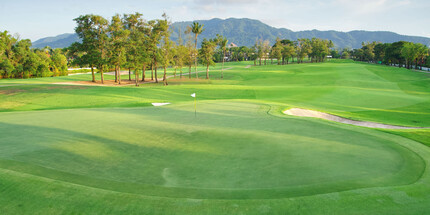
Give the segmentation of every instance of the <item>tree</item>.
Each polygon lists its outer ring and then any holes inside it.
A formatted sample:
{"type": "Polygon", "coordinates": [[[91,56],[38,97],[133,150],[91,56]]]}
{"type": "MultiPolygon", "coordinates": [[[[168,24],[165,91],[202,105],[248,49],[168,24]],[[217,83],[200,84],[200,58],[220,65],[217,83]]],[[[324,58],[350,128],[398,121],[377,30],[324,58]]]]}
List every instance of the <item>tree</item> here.
{"type": "Polygon", "coordinates": [[[8,31],[4,31],[0,33],[0,41],[2,53],[2,58],[6,58],[10,60],[13,58],[13,47],[16,43],[18,40],[18,39],[9,34],[8,31]]]}
{"type": "Polygon", "coordinates": [[[127,56],[127,64],[129,68],[129,79],[131,79],[131,68],[134,68],[135,72],[135,85],[138,86],[139,75],[138,70],[139,66],[142,65],[142,81],[146,80],[145,79],[145,70],[146,64],[150,61],[150,57],[148,53],[148,38],[149,30],[146,26],[142,18],[142,14],[138,13],[133,14],[128,14],[124,15],[124,26],[129,32],[128,38],[125,43],[127,56]]]}
{"type": "Polygon", "coordinates": [[[251,57],[251,61],[252,59],[254,63],[254,66],[256,66],[256,62],[258,57],[257,52],[257,41],[251,48],[252,53],[250,57],[251,57]]]}
{"type": "Polygon", "coordinates": [[[286,62],[288,65],[289,61],[289,58],[293,58],[295,54],[296,49],[293,43],[289,43],[285,45],[284,44],[282,51],[282,64],[284,64],[286,58],[286,62]]]}
{"type": "Polygon", "coordinates": [[[414,46],[416,45],[410,42],[406,42],[401,50],[401,54],[402,56],[406,61],[406,68],[410,69],[414,60],[416,60],[418,56],[418,53],[417,46],[414,46]]]}
{"type": "Polygon", "coordinates": [[[95,78],[94,69],[97,63],[98,52],[96,44],[97,36],[95,32],[93,18],[94,15],[84,15],[74,19],[77,24],[75,31],[78,36],[82,41],[81,43],[77,43],[73,46],[83,53],[80,59],[80,64],[87,64],[90,66],[92,74],[92,82],[95,82],[95,78]]]}
{"type": "Polygon", "coordinates": [[[284,39],[279,42],[282,44],[282,48],[281,52],[282,56],[282,62],[283,66],[285,64],[285,60],[286,60],[288,65],[289,59],[290,57],[291,59],[294,55],[295,51],[294,43],[293,41],[284,39]]]}
{"type": "Polygon", "coordinates": [[[264,39],[260,39],[256,41],[255,48],[256,48],[257,56],[259,59],[259,64],[261,67],[262,63],[262,58],[266,56],[267,54],[265,45],[266,43],[267,42],[262,40],[264,39]]]}
{"type": "Polygon", "coordinates": [[[26,39],[21,40],[17,37],[11,35],[6,31],[0,32],[0,78],[19,78],[42,77],[65,75],[67,75],[67,59],[64,55],[61,49],[54,50],[48,47],[41,49],[31,49],[32,44],[30,40],[26,39]]]}
{"type": "Polygon", "coordinates": [[[203,64],[206,65],[206,79],[209,79],[209,66],[214,65],[215,65],[213,58],[214,53],[217,45],[217,40],[215,39],[208,40],[205,38],[202,43],[201,48],[199,51],[199,57],[200,57],[203,64]]]}
{"type": "Polygon", "coordinates": [[[36,53],[35,54],[34,51],[29,53],[25,62],[22,69],[23,69],[23,78],[28,78],[32,76],[36,75],[37,70],[39,63],[39,59],[36,53]]]}
{"type": "Polygon", "coordinates": [[[329,52],[328,43],[325,41],[318,38],[312,38],[310,41],[310,52],[308,52],[308,56],[311,58],[311,62],[322,62],[329,52]]]}
{"type": "Polygon", "coordinates": [[[191,79],[191,69],[194,63],[195,58],[198,53],[194,43],[193,38],[191,34],[192,33],[192,29],[191,26],[188,26],[186,31],[185,32],[186,36],[187,34],[187,40],[185,45],[187,49],[187,54],[185,58],[185,64],[189,67],[189,71],[188,76],[189,74],[189,79],[191,79]]]}
{"type": "Polygon", "coordinates": [[[66,56],[63,55],[59,50],[55,50],[52,56],[51,55],[51,60],[52,64],[55,69],[55,70],[59,72],[60,73],[55,75],[57,76],[58,75],[60,76],[67,75],[67,71],[68,69],[67,64],[67,60],[66,56]]]}
{"type": "Polygon", "coordinates": [[[121,75],[120,68],[122,64],[126,61],[126,47],[128,40],[130,32],[128,29],[124,29],[124,27],[125,23],[118,14],[114,16],[113,15],[111,23],[109,26],[108,32],[111,38],[111,45],[110,49],[111,53],[110,62],[114,65],[115,69],[115,74],[119,84],[121,84],[121,75]]]}
{"type": "Polygon", "coordinates": [[[403,56],[402,55],[402,49],[406,42],[404,41],[398,41],[400,42],[395,42],[391,44],[388,45],[385,50],[385,56],[384,58],[387,63],[392,64],[398,64],[398,67],[402,67],[403,64],[405,60],[403,56]]]}
{"type": "MultiPolygon", "coordinates": [[[[198,35],[200,35],[204,30],[204,25],[202,25],[197,22],[193,22],[191,26],[191,30],[195,35],[195,47],[194,47],[197,51],[197,41],[198,35]]],[[[196,55],[194,60],[195,62],[195,70],[196,78],[198,78],[197,67],[197,55],[196,55]]]]}
{"type": "Polygon", "coordinates": [[[374,49],[377,44],[376,42],[372,42],[371,44],[370,42],[364,43],[363,41],[362,45],[363,55],[364,60],[365,60],[369,62],[373,62],[375,57],[374,49]]]}
{"type": "Polygon", "coordinates": [[[174,59],[176,67],[179,68],[180,72],[180,78],[182,78],[182,73],[183,75],[182,69],[187,62],[188,57],[189,55],[187,47],[184,44],[182,38],[181,32],[179,30],[178,46],[177,44],[176,49],[174,59]]]}
{"type": "Polygon", "coordinates": [[[348,48],[344,48],[343,50],[342,48],[341,58],[344,59],[349,59],[351,50],[348,48]]]}
{"type": "Polygon", "coordinates": [[[272,57],[276,58],[277,60],[277,64],[280,65],[281,63],[282,56],[282,52],[284,48],[283,46],[285,46],[280,42],[282,41],[278,38],[277,38],[275,43],[272,48],[272,57]]]}
{"type": "Polygon", "coordinates": [[[262,50],[264,59],[265,59],[264,64],[267,65],[267,60],[269,56],[269,53],[271,50],[270,42],[268,40],[264,40],[262,44],[262,48],[261,46],[262,50]]]}
{"type": "Polygon", "coordinates": [[[382,44],[383,43],[379,43],[375,45],[374,50],[374,57],[376,61],[381,62],[383,61],[385,56],[385,52],[387,45],[386,43],[382,44]]]}
{"type": "Polygon", "coordinates": [[[303,59],[310,53],[312,49],[311,44],[309,39],[303,38],[305,39],[298,39],[295,43],[298,61],[298,63],[303,63],[303,59]]]}
{"type": "Polygon", "coordinates": [[[138,63],[139,61],[142,67],[142,79],[143,83],[145,81],[145,77],[146,69],[147,65],[151,64],[152,59],[151,58],[150,51],[151,53],[150,44],[150,37],[149,39],[150,32],[150,28],[149,28],[147,23],[142,19],[140,19],[139,24],[137,27],[137,29],[132,36],[136,37],[137,42],[138,56],[138,63]]]}
{"type": "Polygon", "coordinates": [[[5,58],[0,64],[0,73],[1,77],[6,78],[10,78],[12,77],[12,73],[15,69],[15,68],[12,64],[9,59],[5,58]]]}
{"type": "Polygon", "coordinates": [[[104,18],[100,16],[96,15],[92,15],[91,19],[93,23],[93,28],[92,28],[95,35],[96,43],[95,41],[95,46],[97,50],[97,59],[96,57],[97,68],[99,69],[101,76],[101,83],[104,84],[104,77],[103,73],[107,63],[108,63],[107,55],[109,42],[108,31],[108,21],[104,18]]]}
{"type": "Polygon", "coordinates": [[[157,69],[158,59],[160,59],[160,52],[157,46],[159,44],[164,32],[168,30],[168,28],[167,21],[163,20],[152,20],[148,22],[148,25],[150,29],[150,31],[148,39],[148,49],[151,53],[152,61],[152,66],[151,66],[155,71],[155,82],[158,83],[157,69]]]}
{"type": "Polygon", "coordinates": [[[172,51],[173,43],[170,39],[170,35],[169,28],[170,23],[166,14],[163,14],[164,20],[160,20],[160,28],[162,37],[162,41],[160,49],[162,53],[162,63],[164,71],[163,76],[163,82],[165,86],[168,85],[167,80],[166,74],[167,72],[167,68],[171,63],[173,59],[173,55],[172,51]]]}
{"type": "Polygon", "coordinates": [[[417,51],[417,67],[419,63],[419,65],[421,70],[422,70],[422,67],[425,62],[425,56],[426,58],[429,54],[429,50],[428,47],[422,44],[418,43],[415,44],[417,51]]]}
{"type": "Polygon", "coordinates": [[[225,62],[226,49],[227,47],[228,41],[224,36],[217,34],[218,45],[222,50],[222,64],[221,75],[221,79],[223,79],[224,62],[225,62]]]}

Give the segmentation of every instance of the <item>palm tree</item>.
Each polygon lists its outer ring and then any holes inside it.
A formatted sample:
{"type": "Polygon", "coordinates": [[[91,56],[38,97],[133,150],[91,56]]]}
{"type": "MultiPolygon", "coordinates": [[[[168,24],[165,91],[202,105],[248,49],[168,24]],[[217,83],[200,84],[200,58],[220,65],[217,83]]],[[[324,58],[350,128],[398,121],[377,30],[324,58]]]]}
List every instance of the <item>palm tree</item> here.
{"type": "Polygon", "coordinates": [[[224,37],[220,35],[217,35],[218,39],[218,44],[221,49],[222,49],[223,53],[222,66],[221,75],[221,79],[223,79],[223,71],[225,59],[226,49],[227,48],[228,40],[224,37]]]}
{"type": "Polygon", "coordinates": [[[217,39],[212,39],[208,40],[205,38],[202,43],[201,48],[199,51],[199,56],[200,56],[203,63],[204,64],[206,65],[206,79],[209,79],[209,66],[211,65],[215,65],[214,61],[213,60],[214,51],[215,51],[217,44],[217,39]]]}
{"type": "MultiPolygon", "coordinates": [[[[193,22],[193,24],[191,26],[191,30],[195,35],[195,49],[197,49],[197,39],[198,35],[202,33],[204,31],[203,26],[204,26],[202,23],[202,25],[197,22],[193,22]]],[[[197,54],[195,57],[195,68],[196,78],[198,78],[197,67],[197,54]]]]}
{"type": "Polygon", "coordinates": [[[429,50],[425,45],[418,43],[415,44],[415,45],[417,49],[417,63],[416,61],[417,66],[416,66],[417,68],[419,63],[420,65],[420,70],[422,70],[422,65],[424,62],[424,58],[429,55],[429,50]]]}

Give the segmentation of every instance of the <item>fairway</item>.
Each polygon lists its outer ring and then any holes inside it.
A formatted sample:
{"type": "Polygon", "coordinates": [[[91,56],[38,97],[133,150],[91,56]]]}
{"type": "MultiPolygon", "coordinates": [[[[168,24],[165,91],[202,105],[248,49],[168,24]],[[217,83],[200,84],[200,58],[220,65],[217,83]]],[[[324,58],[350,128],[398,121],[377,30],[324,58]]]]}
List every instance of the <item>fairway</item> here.
{"type": "Polygon", "coordinates": [[[394,130],[367,128],[319,119],[286,115],[282,112],[291,108],[303,108],[321,111],[351,119],[411,127],[430,127],[430,75],[402,69],[339,60],[326,63],[278,66],[251,66],[252,62],[228,63],[229,70],[224,71],[224,80],[220,79],[220,64],[211,69],[212,80],[171,79],[169,85],[150,83],[139,87],[129,86],[119,87],[52,85],[52,83],[90,80],[90,75],[24,80],[0,80],[0,189],[0,210],[7,214],[196,214],[284,214],[288,212],[304,214],[343,214],[348,213],[389,214],[398,213],[422,214],[430,209],[430,171],[428,167],[430,159],[430,129],[394,130]],[[190,93],[197,94],[197,116],[194,115],[194,101],[190,93]],[[163,106],[152,106],[152,103],[171,103],[163,106]]]}

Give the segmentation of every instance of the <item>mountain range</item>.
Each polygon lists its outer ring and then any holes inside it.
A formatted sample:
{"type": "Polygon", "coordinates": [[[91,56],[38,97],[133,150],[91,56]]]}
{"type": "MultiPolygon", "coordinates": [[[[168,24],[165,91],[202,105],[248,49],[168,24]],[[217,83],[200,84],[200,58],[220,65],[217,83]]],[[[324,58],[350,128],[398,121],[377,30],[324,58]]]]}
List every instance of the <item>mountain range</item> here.
{"type": "MultiPolygon", "coordinates": [[[[256,40],[261,38],[270,41],[272,45],[277,38],[295,40],[299,38],[311,38],[313,37],[332,40],[336,47],[343,48],[360,48],[363,42],[370,42],[375,41],[385,43],[390,43],[398,41],[406,41],[424,44],[430,46],[430,38],[415,36],[408,36],[386,31],[352,31],[348,32],[309,30],[295,32],[289,29],[272,27],[257,20],[244,18],[238,19],[239,18],[220,19],[216,18],[209,20],[195,20],[204,26],[204,32],[199,36],[198,40],[199,45],[203,38],[213,38],[218,34],[225,36],[229,41],[239,46],[253,46],[256,40]]],[[[78,35],[71,33],[67,33],[52,37],[43,38],[33,42],[33,48],[41,48],[48,46],[55,48],[62,48],[67,47],[74,42],[79,41],[78,35]]],[[[177,41],[179,37],[179,32],[181,32],[182,38],[185,39],[184,33],[187,26],[191,25],[193,21],[186,21],[182,22],[176,22],[172,24],[173,31],[171,37],[173,41],[177,41]]]]}

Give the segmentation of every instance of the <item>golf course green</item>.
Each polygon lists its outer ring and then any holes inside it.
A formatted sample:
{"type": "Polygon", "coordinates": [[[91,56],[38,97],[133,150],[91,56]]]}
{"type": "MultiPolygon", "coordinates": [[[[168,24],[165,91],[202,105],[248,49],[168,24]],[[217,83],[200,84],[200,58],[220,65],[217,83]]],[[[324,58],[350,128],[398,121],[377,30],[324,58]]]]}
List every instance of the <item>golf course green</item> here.
{"type": "MultiPolygon", "coordinates": [[[[75,85],[92,79],[90,74],[61,77],[13,80],[0,80],[0,214],[424,214],[430,211],[430,74],[397,68],[342,60],[332,60],[331,62],[308,64],[253,66],[253,62],[225,63],[224,79],[220,79],[221,65],[210,68],[211,80],[170,77],[168,86],[158,83],[146,83],[136,87],[132,85],[122,86],[75,85]],[[355,120],[367,121],[422,129],[376,129],[344,124],[321,119],[285,115],[283,111],[293,107],[315,110],[355,120]],[[197,94],[197,114],[195,105],[192,93],[197,94]],[[152,103],[171,103],[164,106],[153,106],[152,103]]],[[[106,79],[113,80],[113,76],[105,75],[106,79]]]]}

